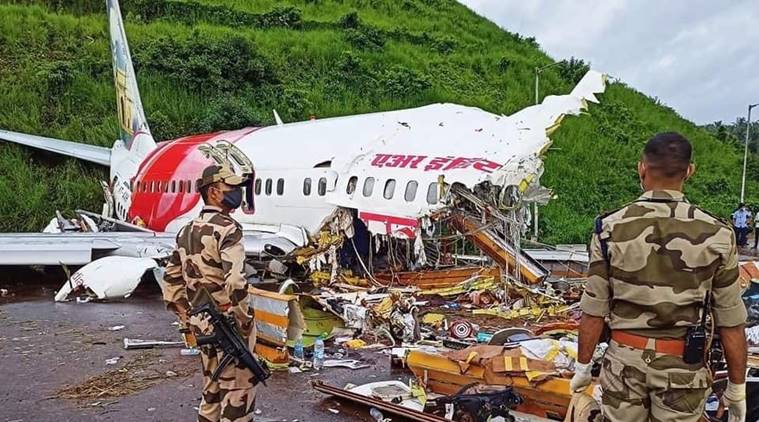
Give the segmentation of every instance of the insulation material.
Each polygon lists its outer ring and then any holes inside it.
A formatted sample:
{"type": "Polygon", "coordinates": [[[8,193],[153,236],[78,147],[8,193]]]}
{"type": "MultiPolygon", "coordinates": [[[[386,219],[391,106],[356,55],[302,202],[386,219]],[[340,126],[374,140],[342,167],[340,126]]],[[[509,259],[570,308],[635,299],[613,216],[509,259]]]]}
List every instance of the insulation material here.
{"type": "Polygon", "coordinates": [[[533,339],[520,342],[520,349],[523,355],[531,359],[547,361],[552,362],[557,369],[573,370],[574,366],[574,361],[577,356],[577,343],[571,340],[537,339],[533,339]]]}

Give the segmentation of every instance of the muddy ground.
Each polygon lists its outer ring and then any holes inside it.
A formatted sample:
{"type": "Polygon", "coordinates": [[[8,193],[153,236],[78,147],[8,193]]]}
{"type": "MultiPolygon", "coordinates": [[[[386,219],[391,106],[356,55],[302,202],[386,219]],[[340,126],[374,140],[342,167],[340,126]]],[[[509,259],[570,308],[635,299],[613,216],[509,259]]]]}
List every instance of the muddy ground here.
{"type": "MultiPolygon", "coordinates": [[[[141,287],[131,298],[112,303],[54,303],[53,298],[59,279],[56,274],[40,274],[28,271],[2,272],[0,287],[8,290],[8,296],[0,298],[0,373],[3,385],[0,389],[0,421],[113,421],[136,420],[159,421],[195,421],[196,407],[200,401],[200,358],[180,356],[180,349],[124,350],[123,337],[176,341],[178,337],[173,317],[164,308],[157,288],[141,287]],[[88,378],[126,367],[132,369],[113,377],[135,374],[137,381],[120,384],[109,391],[145,388],[121,397],[97,397],[101,385],[90,388],[90,397],[83,399],[63,399],[58,397],[64,387],[82,385],[88,378]],[[115,365],[106,365],[106,359],[121,357],[115,365]],[[110,332],[109,327],[124,325],[122,330],[110,332]]],[[[331,398],[313,390],[309,383],[314,378],[339,386],[393,379],[407,379],[409,375],[403,372],[391,372],[388,357],[377,352],[361,352],[361,358],[372,366],[361,370],[330,368],[317,373],[291,374],[287,372],[275,372],[267,386],[259,389],[256,421],[371,421],[367,408],[331,398]]]]}

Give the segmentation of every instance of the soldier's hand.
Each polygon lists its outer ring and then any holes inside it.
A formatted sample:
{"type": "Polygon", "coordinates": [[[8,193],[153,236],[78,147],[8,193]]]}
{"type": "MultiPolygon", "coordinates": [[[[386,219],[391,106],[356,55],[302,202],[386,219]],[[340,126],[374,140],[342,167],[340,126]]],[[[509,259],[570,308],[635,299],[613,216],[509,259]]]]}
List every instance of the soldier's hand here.
{"type": "Polygon", "coordinates": [[[591,375],[592,363],[583,364],[579,362],[575,362],[575,374],[570,382],[570,388],[571,392],[575,393],[579,393],[583,391],[590,385],[592,377],[591,375]]]}
{"type": "Polygon", "coordinates": [[[727,387],[722,397],[722,401],[728,409],[729,413],[728,418],[728,422],[744,422],[747,413],[746,400],[746,388],[745,383],[741,384],[734,384],[728,381],[727,387]]]}

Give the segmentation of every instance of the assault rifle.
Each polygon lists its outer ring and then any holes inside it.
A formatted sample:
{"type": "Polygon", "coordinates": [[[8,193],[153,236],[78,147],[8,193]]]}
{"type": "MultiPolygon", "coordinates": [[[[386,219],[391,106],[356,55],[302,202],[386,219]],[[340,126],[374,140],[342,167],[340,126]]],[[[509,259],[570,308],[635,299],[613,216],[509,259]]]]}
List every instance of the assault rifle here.
{"type": "Polygon", "coordinates": [[[213,303],[209,301],[195,308],[189,312],[190,316],[204,313],[208,315],[209,321],[214,327],[213,334],[197,337],[198,346],[210,345],[221,348],[223,352],[223,358],[211,376],[215,382],[225,367],[229,365],[234,360],[251,371],[256,381],[254,385],[260,382],[266,386],[265,380],[272,375],[265,362],[254,357],[237,329],[237,325],[233,316],[227,316],[218,311],[213,303]]]}

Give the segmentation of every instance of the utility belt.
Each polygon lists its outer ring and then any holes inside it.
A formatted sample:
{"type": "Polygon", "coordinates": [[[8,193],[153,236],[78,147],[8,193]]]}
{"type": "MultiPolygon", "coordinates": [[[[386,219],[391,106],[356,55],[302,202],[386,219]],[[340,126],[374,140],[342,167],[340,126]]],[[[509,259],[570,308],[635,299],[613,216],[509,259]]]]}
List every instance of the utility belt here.
{"type": "Polygon", "coordinates": [[[611,339],[619,344],[641,350],[652,349],[656,352],[665,354],[683,357],[686,343],[684,339],[671,339],[651,338],[635,334],[622,330],[612,330],[611,339]],[[649,346],[649,340],[652,340],[654,344],[653,348],[649,346]]]}
{"type": "Polygon", "coordinates": [[[611,339],[619,344],[641,350],[652,349],[649,345],[649,342],[653,342],[653,348],[654,352],[681,357],[685,363],[690,364],[703,363],[706,359],[706,355],[708,339],[706,327],[706,319],[709,312],[709,295],[707,294],[704,302],[702,316],[700,324],[688,327],[685,338],[683,339],[671,339],[651,338],[635,334],[628,331],[620,330],[612,330],[611,339]]]}

